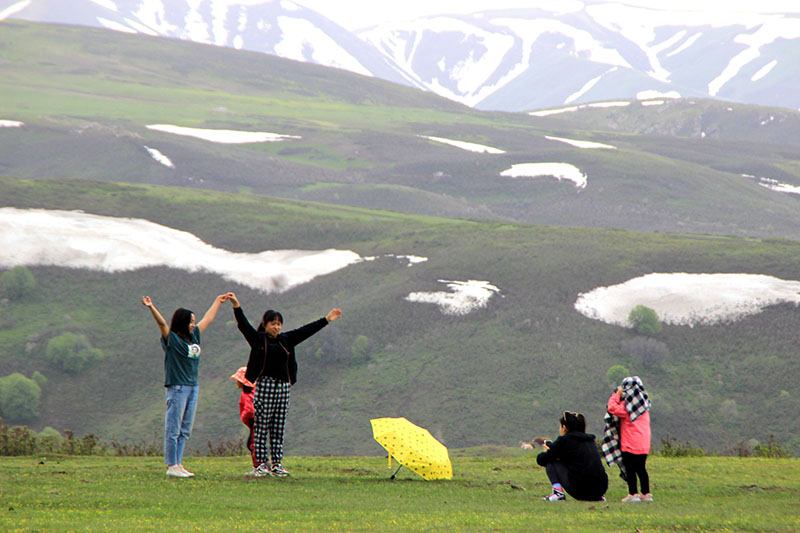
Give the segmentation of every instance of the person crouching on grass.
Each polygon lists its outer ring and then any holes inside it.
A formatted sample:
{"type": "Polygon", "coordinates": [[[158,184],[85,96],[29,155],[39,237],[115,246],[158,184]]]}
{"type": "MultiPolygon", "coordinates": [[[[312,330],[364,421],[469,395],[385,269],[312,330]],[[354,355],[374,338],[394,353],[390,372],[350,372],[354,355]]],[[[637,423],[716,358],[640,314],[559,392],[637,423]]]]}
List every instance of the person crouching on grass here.
{"type": "Polygon", "coordinates": [[[324,317],[288,332],[282,332],[283,316],[273,309],[265,312],[257,329],[253,328],[245,315],[235,294],[228,293],[228,298],[231,302],[238,328],[251,348],[244,378],[255,384],[254,404],[255,418],[253,427],[254,451],[258,465],[254,474],[257,478],[269,475],[281,477],[290,475],[282,465],[285,422],[289,406],[290,390],[297,377],[297,363],[295,355],[295,346],[312,336],[329,323],[342,316],[341,309],[333,309],[324,317]]]}
{"type": "Polygon", "coordinates": [[[193,477],[194,475],[183,467],[182,460],[185,444],[190,435],[196,410],[199,389],[198,382],[198,370],[201,351],[201,343],[200,336],[214,319],[221,303],[229,297],[225,294],[217,297],[200,321],[196,323],[196,316],[189,309],[179,308],[174,312],[169,327],[149,296],[142,297],[142,304],[148,307],[161,333],[161,345],[165,355],[164,361],[166,397],[164,452],[167,476],[181,478],[193,477]]]}
{"type": "Polygon", "coordinates": [[[250,451],[253,464],[253,470],[244,475],[255,475],[258,464],[255,457],[253,442],[253,425],[255,417],[253,403],[254,391],[255,385],[245,378],[246,367],[240,367],[235,374],[231,375],[231,379],[235,380],[237,386],[241,391],[239,399],[239,408],[240,418],[243,424],[248,427],[249,433],[246,448],[250,451]]]}
{"type": "Polygon", "coordinates": [[[602,501],[608,486],[608,478],[595,442],[595,436],[585,433],[585,417],[581,414],[565,411],[559,421],[559,437],[551,443],[543,443],[544,451],[537,456],[537,463],[545,468],[552,487],[552,493],[542,499],[546,501],[565,501],[565,492],[577,500],[592,501],[602,501]]]}
{"type": "Polygon", "coordinates": [[[628,486],[628,495],[621,500],[624,502],[649,502],[653,500],[650,490],[649,476],[646,467],[646,461],[651,447],[650,409],[651,403],[641,380],[638,376],[630,376],[623,379],[622,383],[611,395],[607,403],[607,412],[619,418],[619,437],[625,476],[628,486]],[[641,484],[641,495],[637,491],[637,477],[641,484]]]}

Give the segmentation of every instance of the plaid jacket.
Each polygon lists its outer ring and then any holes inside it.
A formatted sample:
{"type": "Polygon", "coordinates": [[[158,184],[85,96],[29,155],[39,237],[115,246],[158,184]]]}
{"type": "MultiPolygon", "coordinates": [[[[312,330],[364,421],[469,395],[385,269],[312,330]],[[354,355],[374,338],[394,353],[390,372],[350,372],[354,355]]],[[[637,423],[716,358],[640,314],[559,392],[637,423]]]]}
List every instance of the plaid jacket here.
{"type": "Polygon", "coordinates": [[[622,453],[621,449],[619,427],[620,421],[618,417],[607,412],[604,417],[605,427],[603,437],[601,444],[601,449],[604,459],[609,466],[616,464],[619,466],[621,479],[626,479],[625,469],[622,460],[622,453]]]}

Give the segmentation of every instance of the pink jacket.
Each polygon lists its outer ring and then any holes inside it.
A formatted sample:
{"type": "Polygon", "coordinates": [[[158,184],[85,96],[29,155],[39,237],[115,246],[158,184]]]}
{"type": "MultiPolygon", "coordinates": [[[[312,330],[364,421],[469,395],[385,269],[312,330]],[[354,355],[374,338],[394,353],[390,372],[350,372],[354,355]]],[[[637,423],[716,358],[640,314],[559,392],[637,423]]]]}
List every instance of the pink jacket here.
{"type": "Polygon", "coordinates": [[[651,438],[650,417],[649,410],[640,416],[633,422],[630,421],[629,414],[623,401],[615,391],[608,400],[607,408],[608,412],[620,418],[620,431],[621,451],[639,455],[649,454],[651,442],[651,438]]]}

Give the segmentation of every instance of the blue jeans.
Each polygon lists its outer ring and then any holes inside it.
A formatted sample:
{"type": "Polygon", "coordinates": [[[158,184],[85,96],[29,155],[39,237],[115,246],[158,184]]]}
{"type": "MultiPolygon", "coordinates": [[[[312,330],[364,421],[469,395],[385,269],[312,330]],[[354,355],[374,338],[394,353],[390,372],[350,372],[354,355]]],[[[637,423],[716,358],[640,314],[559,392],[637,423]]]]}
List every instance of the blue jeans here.
{"type": "Polygon", "coordinates": [[[182,463],[182,459],[185,443],[190,435],[196,410],[199,386],[173,385],[166,388],[166,407],[164,448],[165,464],[169,466],[182,463]]]}

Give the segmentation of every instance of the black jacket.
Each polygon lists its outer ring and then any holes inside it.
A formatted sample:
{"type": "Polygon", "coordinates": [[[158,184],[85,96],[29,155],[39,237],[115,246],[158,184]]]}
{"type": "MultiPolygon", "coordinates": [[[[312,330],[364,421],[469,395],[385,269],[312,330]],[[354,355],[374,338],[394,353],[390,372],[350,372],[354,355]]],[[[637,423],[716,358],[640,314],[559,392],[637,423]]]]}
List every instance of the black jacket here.
{"type": "Polygon", "coordinates": [[[288,332],[282,332],[275,338],[268,337],[265,331],[257,331],[248,321],[241,307],[233,309],[238,328],[247,341],[251,348],[245,376],[248,381],[254,383],[262,376],[272,377],[278,380],[295,384],[297,380],[297,364],[294,347],[319,331],[329,323],[325,317],[288,332]]]}
{"type": "Polygon", "coordinates": [[[608,478],[593,435],[580,432],[569,432],[554,441],[547,451],[541,452],[537,457],[537,462],[541,467],[553,462],[559,462],[566,466],[570,474],[570,479],[573,486],[572,494],[576,499],[597,500],[606,493],[608,486],[608,478]]]}

